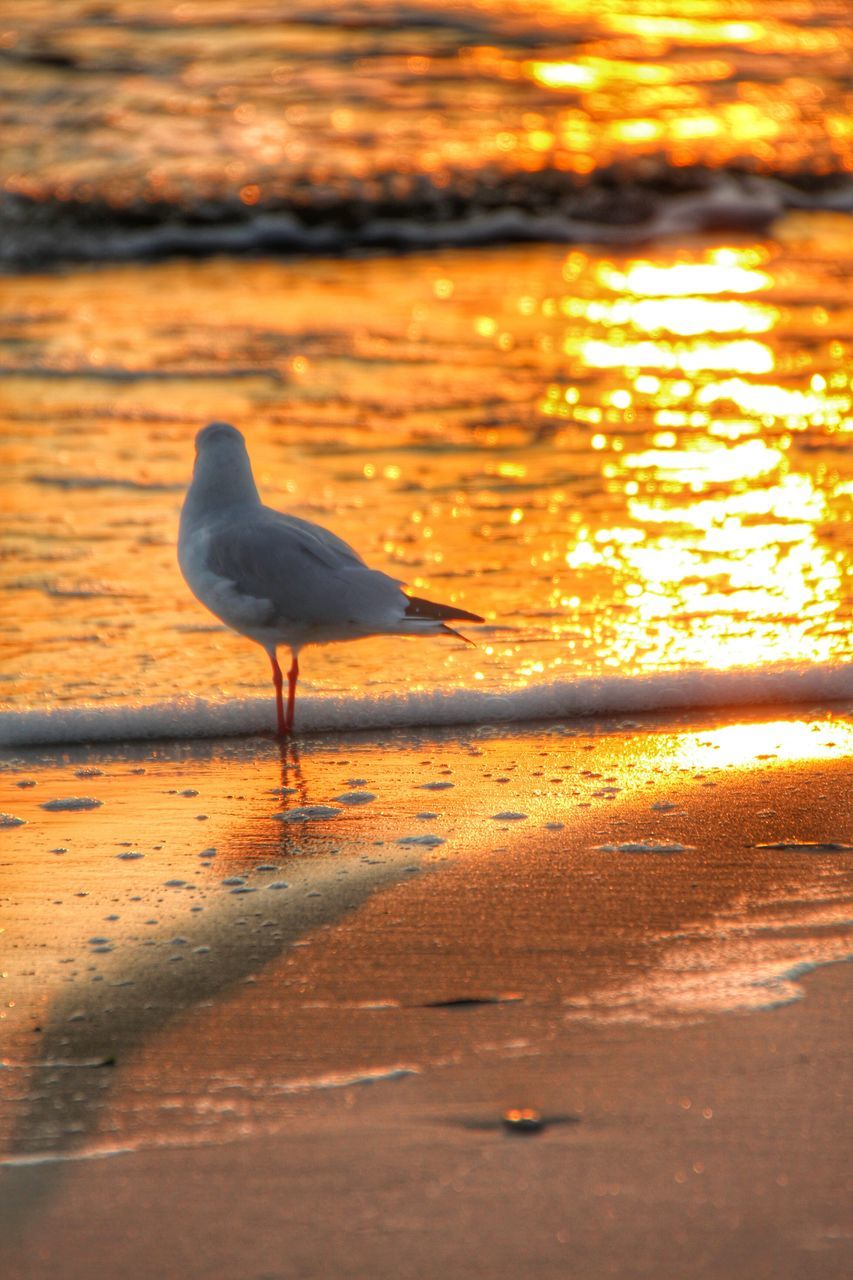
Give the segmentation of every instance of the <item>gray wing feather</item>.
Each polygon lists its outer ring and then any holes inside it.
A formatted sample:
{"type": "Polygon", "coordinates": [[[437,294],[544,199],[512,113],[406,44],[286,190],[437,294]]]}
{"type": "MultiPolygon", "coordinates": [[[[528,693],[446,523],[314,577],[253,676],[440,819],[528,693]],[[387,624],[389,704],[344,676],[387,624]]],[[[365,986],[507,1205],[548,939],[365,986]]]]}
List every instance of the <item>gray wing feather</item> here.
{"type": "Polygon", "coordinates": [[[341,538],[310,522],[262,507],[241,524],[210,528],[207,557],[207,567],[220,576],[233,582],[240,593],[271,602],[268,625],[287,620],[320,627],[345,622],[374,626],[401,618],[407,602],[398,582],[382,572],[368,568],[358,554],[341,538]]]}

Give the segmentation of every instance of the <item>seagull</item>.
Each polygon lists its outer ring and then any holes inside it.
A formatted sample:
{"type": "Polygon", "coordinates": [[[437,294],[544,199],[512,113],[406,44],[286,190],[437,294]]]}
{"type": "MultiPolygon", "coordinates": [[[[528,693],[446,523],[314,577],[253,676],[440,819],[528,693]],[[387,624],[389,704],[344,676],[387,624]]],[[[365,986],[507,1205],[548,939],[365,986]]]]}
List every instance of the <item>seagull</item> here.
{"type": "Polygon", "coordinates": [[[277,511],[263,504],[256,486],[243,434],[229,423],[212,422],[197,433],[193,477],[181,510],[177,557],[184,578],[196,598],[230,628],[261,645],[270,657],[276,700],[278,736],[285,738],[293,731],[299,652],[307,644],[324,644],[378,635],[429,635],[447,633],[472,643],[448,625],[448,621],[484,622],[478,614],[404,594],[399,581],[367,566],[355,550],[332,532],[312,522],[277,511]],[[288,646],[291,656],[286,713],[283,698],[283,674],[276,655],[279,646],[288,646]]]}

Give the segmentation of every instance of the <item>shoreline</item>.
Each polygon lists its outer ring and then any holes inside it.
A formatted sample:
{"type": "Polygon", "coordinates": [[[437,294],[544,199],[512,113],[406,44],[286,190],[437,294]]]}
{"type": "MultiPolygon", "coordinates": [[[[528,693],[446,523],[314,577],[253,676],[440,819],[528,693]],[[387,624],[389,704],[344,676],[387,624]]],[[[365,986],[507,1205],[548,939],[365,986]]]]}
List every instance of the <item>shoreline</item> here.
{"type": "Polygon", "coordinates": [[[790,708],[649,717],[629,728],[614,719],[557,726],[386,735],[382,741],[317,737],[285,765],[265,740],[35,753],[18,764],[16,804],[28,825],[4,833],[7,999],[0,1118],[1,1147],[0,1214],[11,1280],[75,1279],[105,1266],[133,1277],[177,1272],[189,1277],[352,1275],[563,1275],[758,1276],[843,1275],[844,1047],[850,998],[850,830],[845,754],[851,735],[840,707],[807,713],[790,708]],[[502,1130],[502,1113],[520,1106],[542,1113],[544,1130],[522,1137],[502,1130]],[[91,811],[41,809],[59,796],[101,799],[91,811]],[[135,1149],[109,1158],[85,1158],[108,1145],[135,1149]]]}
{"type": "MultiPolygon", "coordinates": [[[[779,705],[792,712],[815,701],[844,703],[853,697],[853,672],[848,666],[830,663],[716,670],[687,670],[627,676],[602,675],[555,681],[506,691],[458,688],[442,691],[355,697],[350,695],[302,696],[297,703],[297,733],[292,741],[298,751],[305,735],[377,731],[450,729],[468,735],[497,726],[534,728],[565,720],[582,727],[595,718],[666,712],[725,714],[740,706],[748,713],[760,707],[779,705]]],[[[250,737],[274,731],[274,702],[271,696],[215,703],[192,696],[141,706],[84,706],[46,711],[0,709],[0,750],[48,747],[108,747],[112,744],[187,742],[224,737],[250,737]]]]}
{"type": "Polygon", "coordinates": [[[0,267],[6,274],[37,275],[79,266],[93,268],[108,263],[149,263],[176,256],[201,259],[218,255],[343,258],[378,254],[399,256],[455,249],[503,248],[520,245],[593,245],[624,250],[688,235],[718,237],[768,234],[777,221],[803,211],[848,216],[853,205],[849,175],[843,171],[758,173],[749,162],[677,167],[663,155],[629,158],[581,177],[560,169],[526,170],[521,188],[518,174],[486,166],[478,175],[435,185],[428,174],[421,174],[408,200],[392,197],[393,174],[377,174],[372,185],[386,188],[383,196],[372,202],[356,181],[329,203],[328,190],[312,208],[309,187],[295,182],[293,192],[250,206],[228,187],[197,205],[133,200],[119,204],[89,190],[81,200],[73,191],[59,200],[49,191],[36,199],[12,187],[0,199],[0,267]]]}

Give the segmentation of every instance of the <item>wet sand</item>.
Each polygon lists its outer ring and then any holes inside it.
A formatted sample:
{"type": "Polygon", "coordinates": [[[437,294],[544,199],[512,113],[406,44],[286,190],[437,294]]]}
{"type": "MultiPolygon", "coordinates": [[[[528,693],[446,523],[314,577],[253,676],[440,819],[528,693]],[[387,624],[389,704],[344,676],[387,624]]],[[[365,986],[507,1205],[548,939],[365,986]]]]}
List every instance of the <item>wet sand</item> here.
{"type": "Polygon", "coordinates": [[[848,1039],[851,1009],[849,972],[837,967],[806,979],[804,1001],[748,1018],[730,1016],[690,1028],[583,1030],[569,1052],[445,1069],[429,1079],[415,1077],[296,1106],[287,1133],[210,1146],[153,1150],[65,1167],[37,1166],[3,1172],[2,1216],[6,1273],[10,1280],[101,1275],[206,1277],[358,1277],[600,1276],[833,1278],[849,1275],[849,1074],[839,1049],[848,1039]],[[579,1120],[527,1138],[506,1136],[495,1122],[505,1103],[547,1097],[572,1110],[579,1120]]]}
{"type": "Polygon", "coordinates": [[[274,743],[260,740],[21,755],[10,761],[3,806],[27,824],[2,831],[5,998],[0,1105],[0,1223],[9,1278],[177,1275],[195,1277],[578,1275],[841,1277],[850,1269],[847,1206],[849,977],[850,880],[849,731],[839,706],[478,731],[309,738],[283,768],[274,743]],[[545,1123],[538,1133],[510,1133],[500,1121],[511,1108],[536,1108],[545,1123]],[[102,801],[96,809],[44,810],[43,803],[75,797],[102,801]],[[316,804],[338,813],[298,820],[316,804]]]}

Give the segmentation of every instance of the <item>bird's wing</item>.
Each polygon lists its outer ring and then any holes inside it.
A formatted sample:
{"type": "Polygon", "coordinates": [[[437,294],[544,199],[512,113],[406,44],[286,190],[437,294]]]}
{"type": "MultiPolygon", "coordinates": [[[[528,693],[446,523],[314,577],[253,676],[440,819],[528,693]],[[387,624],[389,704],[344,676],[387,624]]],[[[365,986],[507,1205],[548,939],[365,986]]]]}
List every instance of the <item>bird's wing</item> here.
{"type": "Polygon", "coordinates": [[[205,567],[219,578],[232,583],[236,593],[270,604],[262,624],[270,626],[289,621],[310,627],[352,627],[381,630],[402,618],[407,601],[398,582],[382,572],[371,570],[344,540],[315,524],[262,507],[247,513],[245,520],[216,521],[207,528],[205,567]]]}

